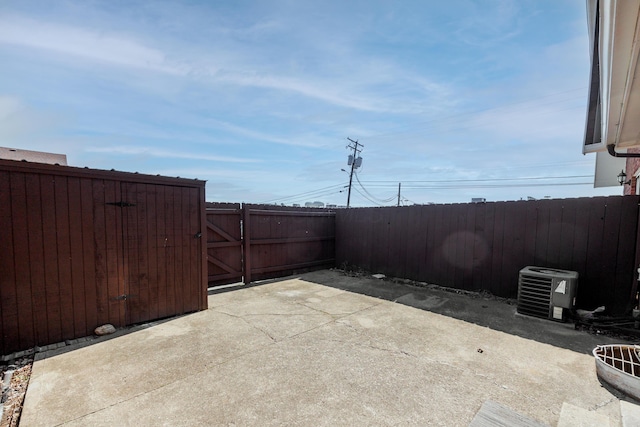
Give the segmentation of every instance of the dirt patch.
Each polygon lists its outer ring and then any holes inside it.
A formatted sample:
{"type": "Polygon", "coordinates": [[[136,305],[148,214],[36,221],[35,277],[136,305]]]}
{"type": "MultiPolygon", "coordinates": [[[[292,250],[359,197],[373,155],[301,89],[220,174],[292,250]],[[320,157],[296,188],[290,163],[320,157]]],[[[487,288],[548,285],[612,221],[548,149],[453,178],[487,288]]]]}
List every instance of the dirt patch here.
{"type": "Polygon", "coordinates": [[[3,384],[2,402],[3,408],[2,417],[0,420],[0,427],[14,427],[18,426],[25,396],[31,374],[34,356],[27,356],[14,360],[12,364],[0,367],[0,380],[4,379],[5,372],[12,370],[14,371],[8,388],[5,389],[3,384]]]}

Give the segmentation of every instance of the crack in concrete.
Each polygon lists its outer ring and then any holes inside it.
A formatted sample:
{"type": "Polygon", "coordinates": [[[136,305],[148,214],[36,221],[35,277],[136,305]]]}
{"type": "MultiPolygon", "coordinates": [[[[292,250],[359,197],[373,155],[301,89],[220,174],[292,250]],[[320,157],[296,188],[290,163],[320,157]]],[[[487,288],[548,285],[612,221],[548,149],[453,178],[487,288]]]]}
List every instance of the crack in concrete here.
{"type": "Polygon", "coordinates": [[[615,402],[620,400],[619,398],[614,396],[606,401],[597,404],[588,408],[587,410],[592,411],[597,411],[597,410],[615,402]]]}

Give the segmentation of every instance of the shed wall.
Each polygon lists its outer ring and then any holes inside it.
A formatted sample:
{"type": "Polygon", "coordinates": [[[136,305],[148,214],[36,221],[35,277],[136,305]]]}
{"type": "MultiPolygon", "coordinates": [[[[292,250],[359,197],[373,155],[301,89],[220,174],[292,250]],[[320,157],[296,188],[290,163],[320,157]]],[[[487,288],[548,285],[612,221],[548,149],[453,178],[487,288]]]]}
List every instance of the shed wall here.
{"type": "Polygon", "coordinates": [[[0,240],[2,251],[0,258],[0,347],[2,354],[39,345],[45,345],[90,335],[98,325],[110,323],[117,327],[206,308],[206,272],[202,273],[204,252],[202,240],[195,237],[202,227],[204,200],[204,182],[147,177],[154,183],[144,183],[145,176],[141,175],[32,164],[22,162],[0,161],[0,240]],[[122,201],[133,206],[120,207],[122,201]]]}

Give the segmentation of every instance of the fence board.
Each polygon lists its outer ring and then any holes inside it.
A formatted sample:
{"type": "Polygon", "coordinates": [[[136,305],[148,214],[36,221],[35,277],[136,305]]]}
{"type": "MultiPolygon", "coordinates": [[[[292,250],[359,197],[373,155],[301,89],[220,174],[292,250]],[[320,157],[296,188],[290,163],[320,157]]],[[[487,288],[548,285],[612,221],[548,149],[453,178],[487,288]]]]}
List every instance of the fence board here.
{"type": "MultiPolygon", "coordinates": [[[[25,212],[19,213],[14,211],[14,222],[16,219],[15,215],[25,215],[27,219],[25,231],[29,230],[25,251],[29,255],[23,259],[16,257],[16,272],[20,277],[16,279],[16,285],[20,288],[30,290],[33,313],[34,331],[31,340],[34,344],[49,341],[49,332],[47,316],[47,302],[45,272],[44,247],[42,215],[42,202],[40,198],[40,180],[37,175],[25,174],[25,188],[12,188],[12,195],[20,199],[24,196],[26,200],[24,205],[25,212]],[[27,259],[29,264],[23,264],[27,259]]],[[[20,324],[27,316],[26,312],[20,316],[20,324]]],[[[15,229],[20,230],[25,225],[18,223],[15,229]]],[[[28,298],[25,294],[24,298],[25,303],[28,298]]],[[[19,341],[22,345],[24,337],[19,341]]],[[[21,331],[22,338],[25,332],[21,331]]],[[[14,240],[14,244],[19,243],[14,240]]]]}
{"type": "Polygon", "coordinates": [[[635,293],[634,291],[636,280],[629,280],[629,275],[624,266],[632,265],[637,266],[635,263],[636,241],[627,237],[636,234],[638,201],[624,197],[622,201],[619,238],[618,239],[615,285],[612,290],[613,296],[613,300],[616,305],[613,309],[617,312],[624,312],[633,308],[632,302],[634,301],[635,293]],[[627,303],[623,305],[624,299],[627,299],[627,303]]]}
{"type": "Polygon", "coordinates": [[[69,230],[70,254],[70,290],[72,297],[72,306],[70,310],[73,317],[73,326],[71,339],[78,336],[85,336],[90,333],[86,320],[87,316],[85,300],[86,300],[84,274],[85,254],[83,250],[82,221],[82,201],[81,180],[76,177],[71,177],[67,179],[68,187],[68,220],[70,225],[69,230]]]}
{"type": "Polygon", "coordinates": [[[483,204],[484,214],[484,224],[481,234],[479,231],[478,236],[481,240],[481,245],[479,249],[481,252],[478,256],[478,261],[481,265],[479,276],[480,278],[480,284],[483,289],[487,289],[492,286],[491,274],[493,263],[493,257],[495,244],[493,240],[496,219],[495,214],[495,208],[496,204],[491,203],[489,204],[483,204]]]}
{"type": "Polygon", "coordinates": [[[157,283],[158,305],[158,314],[159,318],[169,316],[172,311],[171,302],[169,295],[169,289],[168,254],[169,249],[167,247],[168,238],[167,233],[167,217],[170,204],[167,199],[167,186],[162,186],[157,188],[155,205],[156,207],[156,236],[154,248],[155,248],[155,258],[162,261],[157,263],[157,283]]]}
{"type": "MultiPolygon", "coordinates": [[[[7,248],[7,255],[0,257],[9,261],[9,253],[13,252],[13,256],[8,263],[2,263],[3,269],[0,279],[2,286],[1,302],[2,307],[3,339],[3,344],[8,346],[12,343],[19,343],[24,346],[26,336],[30,333],[35,333],[34,328],[38,327],[31,318],[19,323],[18,294],[18,289],[31,292],[31,282],[32,278],[30,274],[17,274],[17,272],[30,264],[29,242],[30,234],[26,233],[21,239],[19,235],[12,236],[13,248],[7,248]]],[[[19,226],[24,230],[28,230],[27,202],[25,178],[24,174],[11,174],[7,179],[0,182],[9,183],[10,187],[8,192],[0,192],[5,194],[9,193],[8,201],[2,200],[3,207],[10,207],[6,215],[1,217],[4,221],[0,229],[14,229],[19,226]]],[[[30,314],[30,307],[23,307],[23,316],[30,314]]],[[[24,301],[25,305],[32,301],[24,301]]]]}
{"type": "Polygon", "coordinates": [[[405,274],[407,278],[416,279],[419,277],[419,272],[420,266],[424,263],[425,255],[425,250],[424,243],[425,239],[421,240],[417,234],[411,231],[415,229],[424,229],[426,234],[428,232],[426,228],[421,226],[420,210],[413,207],[407,207],[408,218],[405,226],[407,233],[406,241],[407,241],[406,251],[404,252],[405,266],[405,274]]]}
{"type": "MultiPolygon", "coordinates": [[[[0,256],[0,321],[5,327],[4,310],[4,304],[5,298],[3,297],[4,289],[10,286],[15,287],[16,282],[14,264],[15,256],[15,252],[13,240],[13,227],[4,227],[0,226],[0,241],[4,249],[3,256],[0,256]]],[[[10,224],[12,216],[11,215],[12,204],[10,187],[7,191],[0,191],[0,224],[10,224]]],[[[11,178],[8,172],[0,171],[0,182],[9,183],[11,178]]],[[[4,336],[5,332],[3,327],[0,327],[0,348],[4,347],[4,336]]]]}
{"type": "Polygon", "coordinates": [[[494,207],[494,221],[493,234],[492,236],[488,235],[487,238],[492,240],[493,244],[491,245],[492,253],[490,280],[489,284],[486,286],[497,290],[495,293],[501,295],[508,294],[509,291],[506,287],[503,278],[502,270],[505,240],[505,204],[496,203],[496,204],[491,203],[494,207]]]}
{"type": "MultiPolygon", "coordinates": [[[[84,308],[85,312],[86,329],[85,334],[77,336],[84,336],[90,334],[95,327],[99,325],[98,321],[97,302],[98,298],[97,287],[97,278],[96,273],[98,262],[94,229],[96,223],[96,219],[94,215],[94,210],[93,181],[86,179],[81,179],[80,186],[81,210],[82,249],[84,258],[83,273],[79,278],[82,282],[84,288],[85,298],[84,308]]],[[[78,301],[78,305],[83,304],[78,301]]]]}
{"type": "Polygon", "coordinates": [[[57,248],[56,254],[57,254],[58,275],[57,280],[59,288],[59,299],[61,334],[62,340],[73,339],[75,334],[74,329],[73,291],[71,272],[71,250],[70,235],[68,186],[67,177],[60,176],[54,178],[53,183],[54,187],[55,211],[55,225],[57,248]]]}

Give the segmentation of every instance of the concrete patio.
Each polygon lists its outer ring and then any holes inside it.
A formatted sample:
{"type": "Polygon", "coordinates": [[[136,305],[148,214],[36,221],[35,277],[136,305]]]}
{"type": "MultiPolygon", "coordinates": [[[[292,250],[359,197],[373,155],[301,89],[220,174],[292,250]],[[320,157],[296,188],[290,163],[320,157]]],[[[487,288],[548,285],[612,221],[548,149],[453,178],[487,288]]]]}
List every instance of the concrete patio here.
{"type": "Polygon", "coordinates": [[[537,422],[553,426],[590,425],[626,425],[637,415],[635,405],[624,401],[601,386],[596,377],[593,358],[588,352],[593,346],[613,341],[573,330],[573,326],[517,316],[514,307],[503,302],[430,289],[346,276],[337,271],[323,271],[209,295],[209,310],[119,332],[112,338],[95,340],[88,346],[69,346],[37,355],[21,421],[21,426],[118,426],[271,425],[399,425],[468,426],[485,402],[493,401],[537,422]]]}

